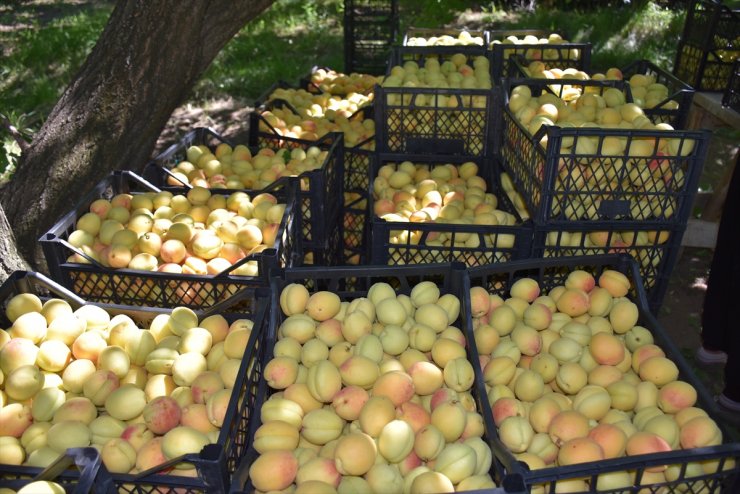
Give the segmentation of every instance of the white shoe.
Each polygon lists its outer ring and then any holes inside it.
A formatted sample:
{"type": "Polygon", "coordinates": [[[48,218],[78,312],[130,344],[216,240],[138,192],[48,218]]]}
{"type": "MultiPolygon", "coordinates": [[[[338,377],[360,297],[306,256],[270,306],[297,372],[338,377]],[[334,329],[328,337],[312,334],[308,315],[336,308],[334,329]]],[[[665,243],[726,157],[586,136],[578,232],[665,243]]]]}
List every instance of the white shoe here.
{"type": "Polygon", "coordinates": [[[707,350],[702,346],[697,350],[696,355],[696,359],[701,363],[705,365],[714,365],[725,364],[727,361],[727,354],[722,351],[715,351],[707,350]]]}
{"type": "Polygon", "coordinates": [[[740,412],[740,402],[735,401],[729,398],[723,393],[717,396],[717,402],[720,406],[722,408],[729,411],[736,413],[740,412]]]}

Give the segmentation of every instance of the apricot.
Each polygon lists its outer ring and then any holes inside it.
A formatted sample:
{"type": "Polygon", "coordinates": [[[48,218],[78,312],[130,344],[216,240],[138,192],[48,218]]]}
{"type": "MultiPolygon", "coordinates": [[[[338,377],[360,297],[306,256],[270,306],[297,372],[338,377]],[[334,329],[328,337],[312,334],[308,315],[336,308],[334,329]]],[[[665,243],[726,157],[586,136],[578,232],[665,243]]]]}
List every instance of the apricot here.
{"type": "Polygon", "coordinates": [[[464,443],[453,443],[447,445],[437,457],[434,466],[434,470],[444,474],[448,478],[455,484],[459,483],[464,479],[472,476],[475,472],[477,464],[477,455],[475,450],[470,446],[464,443]]]}
{"type": "Polygon", "coordinates": [[[147,470],[161,464],[165,463],[167,459],[162,451],[162,447],[163,437],[155,437],[146,442],[138,449],[135,464],[135,468],[141,471],[147,470]]]}
{"type": "Polygon", "coordinates": [[[683,381],[672,381],[661,387],[658,392],[657,403],[658,407],[666,413],[674,414],[687,407],[691,407],[696,403],[697,397],[697,391],[692,385],[683,381]]]}
{"type": "Polygon", "coordinates": [[[557,309],[562,312],[572,317],[577,317],[587,313],[590,306],[588,294],[582,290],[573,288],[574,289],[567,289],[561,294],[556,303],[557,309]]]}
{"type": "Polygon", "coordinates": [[[603,460],[605,456],[601,445],[589,437],[581,437],[568,440],[561,446],[558,455],[558,465],[568,465],[603,460]]]}
{"type": "Polygon", "coordinates": [[[331,402],[334,396],[342,388],[342,378],[338,369],[330,361],[321,361],[309,369],[306,383],[312,396],[317,400],[326,403],[331,402]]]}
{"type": "Polygon", "coordinates": [[[33,423],[32,411],[30,407],[21,403],[10,403],[0,408],[0,428],[5,436],[20,438],[24,432],[33,423]]]}
{"type": "Polygon", "coordinates": [[[207,417],[211,424],[219,428],[222,427],[227,413],[232,393],[232,389],[223,389],[216,392],[209,397],[206,403],[206,409],[207,417]]]}
{"type": "Polygon", "coordinates": [[[150,430],[156,434],[162,435],[180,424],[181,410],[176,400],[167,396],[160,396],[147,403],[142,412],[145,423],[150,430]]]}
{"type": "Polygon", "coordinates": [[[544,389],[544,382],[541,375],[536,372],[529,370],[524,370],[517,378],[514,387],[515,396],[519,399],[526,402],[533,402],[542,396],[544,389]]]}
{"type": "Polygon", "coordinates": [[[496,330],[500,336],[505,336],[510,334],[513,330],[517,321],[517,316],[515,311],[508,305],[502,305],[490,311],[488,324],[496,330]]]}
{"type": "Polygon", "coordinates": [[[587,436],[590,429],[588,419],[584,414],[574,410],[563,410],[552,418],[548,430],[548,434],[555,445],[559,447],[566,442],[572,439],[587,436]]]}
{"type": "Polygon", "coordinates": [[[85,447],[90,445],[92,436],[90,430],[87,425],[79,421],[72,420],[55,423],[47,432],[47,442],[48,446],[59,454],[63,454],[68,448],[77,447],[85,447]]]}
{"type": "Polygon", "coordinates": [[[336,446],[334,453],[336,470],[345,475],[353,475],[358,476],[363,475],[368,472],[375,462],[377,451],[377,447],[375,441],[368,435],[361,432],[353,432],[340,438],[336,446]]]}
{"type": "Polygon", "coordinates": [[[556,415],[562,411],[559,403],[545,395],[535,401],[529,409],[528,418],[535,432],[539,433],[548,431],[551,421],[556,415]]]}
{"type": "Polygon", "coordinates": [[[655,433],[661,437],[670,445],[672,449],[677,449],[679,446],[679,427],[672,415],[662,414],[664,415],[657,415],[646,421],[642,427],[643,431],[655,433]]]}
{"type": "Polygon", "coordinates": [[[296,483],[299,489],[307,489],[303,492],[309,493],[312,492],[322,492],[322,490],[317,490],[317,487],[324,486],[334,488],[338,486],[341,479],[341,475],[337,470],[333,458],[316,457],[299,466],[296,476],[296,483]]]}
{"type": "Polygon", "coordinates": [[[458,400],[452,400],[440,404],[433,409],[431,413],[431,423],[441,430],[447,442],[451,442],[460,438],[465,429],[467,414],[466,410],[458,400]]]}
{"type": "Polygon", "coordinates": [[[105,443],[101,450],[101,458],[107,470],[113,473],[127,473],[136,465],[137,452],[128,442],[120,438],[114,438],[105,443]]]}
{"type": "Polygon", "coordinates": [[[153,432],[143,423],[136,423],[127,426],[120,435],[121,438],[127,441],[138,451],[140,448],[154,437],[153,432]]]}
{"type": "Polygon", "coordinates": [[[111,439],[120,437],[126,427],[125,423],[108,415],[100,415],[87,425],[90,429],[92,436],[91,442],[101,446],[111,439]]]}
{"type": "Polygon", "coordinates": [[[611,398],[611,404],[612,408],[623,411],[630,411],[634,409],[638,399],[638,391],[636,386],[624,380],[620,380],[608,384],[606,388],[611,398]]]}
{"type": "Polygon", "coordinates": [[[27,365],[34,365],[37,359],[39,349],[31,340],[24,338],[11,338],[0,350],[0,369],[6,377],[14,370],[19,367],[27,365]]]}
{"type": "MultiPolygon", "coordinates": [[[[651,432],[640,431],[631,435],[627,442],[625,450],[627,455],[631,456],[643,454],[656,453],[671,451],[670,445],[661,437],[651,432]]],[[[666,465],[658,465],[644,469],[649,472],[662,472],[666,469],[666,465]]]]}
{"type": "Polygon", "coordinates": [[[588,437],[601,446],[605,459],[620,457],[624,455],[627,441],[627,436],[624,431],[615,425],[606,423],[600,423],[589,431],[588,437]]]}
{"type": "Polygon", "coordinates": [[[624,359],[625,351],[624,344],[615,336],[611,334],[601,332],[592,336],[589,346],[589,350],[595,361],[600,364],[605,365],[617,365],[624,359]]]}
{"type": "Polygon", "coordinates": [[[188,427],[206,434],[217,431],[217,428],[213,425],[209,419],[206,405],[203,404],[192,403],[181,409],[180,425],[188,427]]]}
{"type": "Polygon", "coordinates": [[[276,491],[284,489],[291,485],[297,476],[298,468],[298,461],[293,455],[291,451],[277,450],[279,451],[269,451],[259,456],[250,467],[249,473],[249,477],[255,488],[261,491],[276,491]]]}
{"type": "Polygon", "coordinates": [[[559,366],[557,359],[548,353],[542,352],[534,356],[530,363],[530,370],[538,373],[543,378],[543,382],[548,383],[556,377],[559,366]]]}
{"type": "Polygon", "coordinates": [[[499,426],[499,436],[502,442],[514,453],[520,453],[526,451],[534,435],[534,430],[529,422],[525,417],[515,416],[509,416],[503,420],[499,426]]]}
{"type": "Polygon", "coordinates": [[[573,399],[573,410],[578,411],[590,419],[598,421],[609,411],[611,404],[611,398],[607,390],[600,386],[592,385],[587,385],[581,388],[573,399]]]}
{"type": "Polygon", "coordinates": [[[87,359],[97,364],[98,356],[108,345],[102,336],[96,331],[90,331],[88,330],[77,337],[73,343],[72,350],[75,359],[87,359]]]}
{"type": "Polygon", "coordinates": [[[535,301],[526,309],[523,315],[523,321],[527,326],[539,331],[548,328],[552,321],[552,310],[542,303],[539,303],[535,301]]]}
{"type": "MultiPolygon", "coordinates": [[[[185,454],[194,453],[199,453],[210,441],[206,435],[190,427],[184,426],[174,427],[163,436],[162,450],[166,458],[172,459],[185,454]]],[[[187,468],[183,465],[176,465],[176,468],[182,467],[187,468]]],[[[271,474],[275,475],[274,470],[271,474]]]]}
{"type": "Polygon", "coordinates": [[[431,362],[422,361],[412,364],[408,371],[408,375],[411,377],[414,389],[416,394],[423,396],[432,394],[444,384],[444,376],[442,370],[431,362]]]}
{"type": "Polygon", "coordinates": [[[701,416],[697,416],[684,423],[680,428],[680,444],[682,448],[687,449],[699,447],[712,446],[720,445],[722,442],[722,433],[714,420],[708,417],[701,416]]]}
{"type": "Polygon", "coordinates": [[[23,401],[31,398],[43,388],[44,384],[44,375],[40,369],[34,365],[23,365],[16,368],[6,376],[4,385],[5,391],[9,397],[17,401],[23,401]]]}
{"type": "Polygon", "coordinates": [[[609,365],[598,365],[588,372],[588,384],[597,385],[606,388],[613,383],[621,380],[624,374],[616,367],[609,365]]]}
{"type": "Polygon", "coordinates": [[[344,420],[340,417],[331,409],[325,409],[312,410],[303,416],[301,430],[301,436],[312,443],[319,445],[323,445],[339,437],[344,427],[344,420]]]}
{"type": "Polygon", "coordinates": [[[54,413],[52,422],[55,424],[63,421],[76,420],[89,425],[98,415],[98,411],[95,405],[88,398],[82,397],[75,397],[69,399],[60,406],[54,413]]]}
{"type": "Polygon", "coordinates": [[[383,427],[378,438],[378,451],[386,460],[392,463],[398,463],[411,453],[414,447],[415,435],[414,431],[408,423],[402,420],[392,420],[383,427]]]}
{"type": "Polygon", "coordinates": [[[125,384],[109,394],[104,403],[106,411],[113,417],[124,421],[133,419],[141,414],[146,404],[146,397],[144,391],[131,384],[125,384]]]}
{"type": "Polygon", "coordinates": [[[511,297],[516,297],[525,300],[530,303],[536,299],[540,294],[540,288],[536,280],[529,278],[521,278],[513,283],[510,288],[510,293],[511,297]]]}
{"type": "Polygon", "coordinates": [[[326,291],[319,291],[310,296],[306,304],[306,311],[310,317],[317,321],[324,321],[332,318],[338,314],[341,301],[335,293],[326,291]]]}
{"type": "Polygon", "coordinates": [[[675,381],[678,377],[678,369],[675,363],[664,357],[657,356],[646,359],[640,364],[638,374],[642,380],[651,382],[658,387],[664,386],[670,382],[675,381]]]}
{"type": "Polygon", "coordinates": [[[584,369],[578,364],[574,362],[565,362],[560,366],[556,375],[555,381],[558,387],[567,394],[577,394],[587,383],[588,379],[588,375],[584,369]]]}
{"type": "Polygon", "coordinates": [[[608,290],[613,297],[623,297],[627,295],[630,287],[630,280],[623,274],[614,270],[605,270],[600,276],[598,282],[599,286],[608,290]]]}
{"type": "Polygon", "coordinates": [[[542,345],[542,339],[538,331],[531,327],[524,325],[516,325],[510,335],[512,340],[520,351],[522,355],[531,356],[537,355],[541,351],[542,345]]]}
{"type": "MultiPolygon", "coordinates": [[[[414,395],[414,387],[412,378],[406,372],[398,371],[393,371],[380,375],[372,387],[372,392],[373,396],[387,396],[396,407],[409,400],[414,395]]],[[[472,385],[472,376],[469,380],[472,385]]],[[[462,378],[467,379],[467,374],[462,378]]],[[[461,370],[461,374],[467,371],[461,370]]],[[[472,367],[469,369],[472,374],[472,367]]]]}
{"type": "Polygon", "coordinates": [[[656,345],[652,344],[647,344],[638,348],[633,352],[632,356],[632,360],[631,367],[634,372],[638,373],[642,362],[649,358],[657,356],[663,357],[666,355],[661,348],[656,345]]]}
{"type": "Polygon", "coordinates": [[[639,311],[636,305],[631,300],[622,299],[614,303],[609,314],[609,320],[615,333],[624,334],[634,327],[638,320],[639,316],[639,311]]]}

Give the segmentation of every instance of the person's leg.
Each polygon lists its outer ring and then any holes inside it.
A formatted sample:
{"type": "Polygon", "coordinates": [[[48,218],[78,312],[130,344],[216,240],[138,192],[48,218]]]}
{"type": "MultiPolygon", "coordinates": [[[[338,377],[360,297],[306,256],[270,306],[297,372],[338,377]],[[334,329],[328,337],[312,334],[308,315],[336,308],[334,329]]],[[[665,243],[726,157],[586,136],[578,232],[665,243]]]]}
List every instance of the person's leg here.
{"type": "Polygon", "coordinates": [[[740,248],[740,174],[736,167],[731,178],[718,232],[717,242],[712,260],[703,307],[702,318],[702,347],[697,355],[700,361],[707,363],[721,363],[725,358],[724,354],[712,362],[713,352],[722,352],[727,353],[731,343],[730,336],[733,331],[730,318],[733,307],[734,289],[738,282],[734,267],[738,262],[738,252],[740,248]]]}

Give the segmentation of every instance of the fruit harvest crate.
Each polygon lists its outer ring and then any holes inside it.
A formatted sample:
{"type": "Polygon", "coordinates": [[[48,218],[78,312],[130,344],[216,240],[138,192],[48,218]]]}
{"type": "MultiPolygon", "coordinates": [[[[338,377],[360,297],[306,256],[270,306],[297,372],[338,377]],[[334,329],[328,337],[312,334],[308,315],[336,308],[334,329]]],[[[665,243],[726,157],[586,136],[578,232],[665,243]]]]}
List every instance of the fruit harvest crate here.
{"type": "Polygon", "coordinates": [[[409,27],[406,32],[402,41],[402,46],[413,48],[421,53],[426,53],[439,56],[445,58],[457,53],[461,53],[470,56],[480,55],[484,56],[488,53],[489,35],[488,31],[482,30],[465,30],[433,28],[423,28],[409,27]],[[457,40],[459,35],[463,31],[467,32],[473,37],[480,37],[483,43],[479,45],[474,43],[468,44],[438,45],[423,45],[409,44],[411,38],[424,38],[428,39],[432,37],[438,38],[442,36],[451,37],[457,40]]]}
{"type": "MultiPolygon", "coordinates": [[[[494,123],[500,118],[499,92],[497,88],[489,89],[424,88],[410,87],[385,87],[378,85],[375,90],[376,149],[383,154],[456,154],[472,156],[493,156],[494,123]]],[[[411,57],[421,66],[425,58],[434,57],[440,52],[430,50],[447,47],[428,47],[422,50],[418,47],[394,48],[389,63],[389,68],[402,64],[411,57]]]]}
{"type": "Polygon", "coordinates": [[[591,43],[564,42],[557,44],[517,44],[503,42],[508,36],[515,36],[519,39],[529,35],[539,38],[547,37],[551,34],[558,34],[551,31],[534,29],[517,29],[513,30],[488,30],[491,70],[491,77],[494,84],[498,84],[500,79],[505,76],[508,69],[506,65],[509,58],[515,55],[523,56],[527,63],[537,60],[543,62],[548,69],[554,67],[563,68],[574,68],[588,72],[590,68],[592,47],[591,43]]]}
{"type": "Polygon", "coordinates": [[[686,381],[696,389],[698,398],[697,406],[701,406],[715,420],[722,430],[725,441],[722,445],[616,458],[593,462],[531,470],[518,461],[507,448],[499,459],[508,473],[524,481],[531,492],[556,492],[556,482],[573,479],[585,479],[591,483],[589,492],[599,493],[632,492],[663,492],[675,494],[687,492],[737,492],[740,469],[740,445],[734,437],[728,435],[711,394],[700,382],[674,343],[649,310],[637,267],[628,256],[610,255],[524,261],[519,261],[503,264],[468,269],[470,286],[482,286],[491,293],[506,297],[511,286],[517,279],[529,277],[538,281],[542,294],[556,286],[563,285],[569,273],[577,269],[587,270],[597,278],[606,269],[614,269],[624,274],[630,279],[631,287],[628,297],[638,306],[639,312],[638,324],[648,329],[653,336],[655,342],[678,367],[680,380],[686,381]],[[635,473],[634,483],[625,489],[596,489],[596,482],[609,472],[628,471],[635,473]],[[681,469],[676,480],[666,480],[651,486],[641,478],[649,468],[663,465],[680,465],[681,469]],[[701,461],[719,461],[719,471],[692,477],[686,470],[687,464],[701,461]]]}
{"type": "MultiPolygon", "coordinates": [[[[693,200],[708,148],[709,131],[616,129],[588,127],[566,127],[543,125],[534,136],[518,121],[509,107],[509,94],[514,87],[524,85],[530,88],[533,96],[539,95],[550,84],[549,80],[529,79],[508,79],[504,86],[503,122],[501,154],[504,167],[524,197],[536,225],[563,226],[578,224],[598,226],[604,220],[658,221],[667,226],[685,224],[690,216],[693,200]],[[617,153],[604,149],[606,140],[626,140],[625,150],[617,153]],[[670,155],[659,150],[659,143],[667,139],[670,155]],[[603,183],[593,183],[587,180],[588,173],[603,183]],[[572,145],[564,152],[560,149],[565,142],[572,145]],[[581,139],[586,150],[578,152],[581,139]],[[546,137],[546,148],[539,143],[546,137]],[[634,146],[636,156],[629,156],[634,146]]],[[[630,101],[629,85],[623,81],[580,81],[579,85],[602,92],[613,86],[626,92],[626,100],[630,101]]]]}
{"type": "MultiPolygon", "coordinates": [[[[116,171],[101,181],[77,203],[74,209],[65,215],[45,234],[39,239],[52,279],[74,293],[94,303],[136,306],[148,306],[169,308],[186,306],[194,310],[206,310],[224,303],[241,298],[245,289],[268,285],[270,270],[291,266],[300,259],[300,243],[297,236],[300,231],[300,217],[295,206],[296,194],[296,183],[285,181],[280,189],[272,191],[276,197],[287,205],[277,233],[274,246],[256,254],[249,255],[221,273],[214,275],[183,274],[129,269],[115,269],[103,266],[67,241],[69,234],[75,230],[78,218],[87,212],[90,204],[98,198],[110,198],[120,193],[136,194],[146,192],[159,192],[157,188],[130,171],[116,171]],[[257,262],[258,276],[241,276],[230,274],[236,268],[252,261],[257,262]],[[67,260],[73,254],[88,259],[89,265],[67,260]]],[[[220,193],[217,188],[212,193],[220,193]]]]}
{"type": "MultiPolygon", "coordinates": [[[[375,135],[365,139],[353,146],[342,145],[340,149],[342,153],[342,191],[345,197],[343,201],[336,200],[342,195],[329,196],[330,206],[339,208],[337,225],[343,240],[343,249],[338,250],[332,245],[326,247],[329,252],[337,252],[341,257],[326,263],[332,265],[348,264],[356,258],[359,264],[364,264],[367,253],[366,233],[367,201],[367,189],[369,181],[369,171],[375,159],[375,135]]],[[[250,116],[250,130],[250,141],[250,145],[266,145],[286,139],[258,112],[252,112],[250,116]]],[[[367,106],[357,111],[350,119],[372,119],[374,114],[374,106],[367,106]]],[[[328,229],[326,241],[331,242],[336,238],[332,229],[328,229]]],[[[319,245],[307,247],[309,251],[322,247],[319,245]]],[[[344,136],[341,132],[335,134],[344,136]]]]}
{"type": "Polygon", "coordinates": [[[728,85],[723,96],[722,105],[740,113],[740,59],[734,62],[732,74],[728,85]]]}
{"type": "Polygon", "coordinates": [[[533,259],[585,256],[589,257],[607,254],[622,253],[630,255],[636,261],[649,307],[655,314],[659,311],[668,288],[671,274],[679,257],[681,249],[681,242],[686,226],[673,226],[667,227],[658,222],[649,223],[629,221],[605,221],[593,226],[575,225],[571,226],[557,225],[534,226],[531,257],[533,259]]]}
{"type": "MultiPolygon", "coordinates": [[[[250,126],[248,147],[254,156],[261,147],[268,147],[276,151],[298,148],[307,149],[313,145],[329,153],[320,168],[302,173],[296,177],[289,177],[289,181],[297,181],[301,218],[301,242],[303,247],[312,247],[323,244],[332,229],[337,228],[339,212],[337,204],[328,199],[341,194],[343,142],[328,135],[316,141],[310,141],[286,137],[270,140],[257,138],[257,127],[250,126]]],[[[187,161],[186,151],[190,146],[203,144],[213,150],[219,143],[226,143],[233,147],[234,143],[224,138],[209,128],[195,128],[180,140],[158,155],[144,170],[143,177],[158,188],[176,193],[182,193],[193,187],[182,181],[174,174],[170,170],[182,161],[187,161]]],[[[259,190],[243,188],[237,189],[219,189],[220,194],[242,191],[252,196],[262,193],[271,193],[284,187],[282,178],[259,190]]]]}
{"type": "MultiPolygon", "coordinates": [[[[348,94],[344,92],[328,91],[322,87],[322,83],[318,81],[314,81],[315,74],[320,71],[329,72],[335,71],[331,68],[326,66],[317,66],[312,67],[308,73],[300,77],[298,81],[298,87],[316,94],[325,93],[341,95],[345,95],[348,94]]],[[[373,92],[374,84],[367,83],[363,88],[353,91],[360,94],[369,95],[373,92]]],[[[369,74],[358,74],[363,78],[372,81],[378,78],[369,74]]],[[[343,74],[345,77],[351,74],[343,74]]]]}
{"type": "Polygon", "coordinates": [[[399,23],[398,4],[397,0],[344,0],[344,55],[345,73],[359,72],[377,75],[384,73],[386,65],[388,51],[394,43],[398,35],[399,23]]]}
{"type": "Polygon", "coordinates": [[[69,494],[114,494],[109,475],[102,464],[99,452],[93,446],[83,448],[69,448],[65,455],[60,455],[57,460],[44,469],[27,466],[0,464],[0,489],[11,489],[15,492],[35,481],[48,481],[57,483],[65,489],[69,494]]]}
{"type": "Polygon", "coordinates": [[[688,9],[682,37],[679,42],[673,72],[680,79],[699,91],[713,91],[722,92],[726,88],[732,74],[733,62],[740,57],[740,9],[732,9],[716,0],[695,0],[688,9]]]}
{"type": "Polygon", "coordinates": [[[373,265],[401,265],[450,262],[460,261],[469,266],[473,266],[526,258],[529,254],[532,234],[531,223],[523,223],[498,181],[500,168],[497,162],[491,159],[465,156],[446,156],[380,155],[372,173],[368,191],[370,202],[369,211],[372,225],[370,235],[370,258],[373,265]],[[422,165],[430,170],[450,163],[458,169],[464,162],[475,162],[478,166],[478,175],[485,180],[488,192],[495,194],[498,201],[497,209],[510,214],[515,218],[515,225],[482,225],[456,224],[448,222],[397,222],[387,221],[377,216],[374,211],[373,182],[378,175],[378,170],[384,165],[392,163],[399,164],[405,161],[422,165]],[[450,245],[437,245],[436,238],[442,235],[448,237],[450,245]]]}
{"type": "MultiPolygon", "coordinates": [[[[270,303],[269,288],[249,288],[242,294],[243,300],[220,307],[218,311],[198,313],[199,321],[210,315],[221,314],[230,324],[239,319],[249,319],[254,323],[237,376],[217,442],[207,445],[198,454],[187,454],[136,475],[108,473],[105,467],[101,467],[92,492],[127,492],[143,494],[174,491],[178,489],[190,493],[223,493],[230,489],[232,475],[243,457],[247,446],[247,432],[256,397],[258,383],[246,371],[256,363],[256,354],[262,346],[262,339],[269,323],[270,303]],[[167,470],[182,462],[192,463],[197,471],[197,478],[157,473],[163,470],[167,470]]],[[[9,327],[11,322],[6,319],[5,309],[8,301],[17,294],[30,293],[38,296],[44,301],[50,298],[57,298],[67,301],[75,310],[87,302],[39,273],[16,271],[0,287],[0,326],[9,327]]],[[[161,308],[108,306],[92,303],[104,309],[111,315],[124,313],[136,321],[150,319],[151,314],[170,314],[170,310],[161,308]]],[[[13,466],[10,470],[25,478],[32,478],[41,472],[42,468],[13,466]]],[[[0,488],[10,474],[8,465],[0,465],[0,488]]],[[[75,479],[80,475],[73,470],[67,470],[62,477],[75,479]]]]}
{"type": "MultiPolygon", "coordinates": [[[[668,96],[652,108],[643,108],[645,115],[655,124],[663,122],[668,123],[677,129],[685,128],[695,92],[693,88],[680,80],[676,76],[647,60],[636,60],[621,69],[623,80],[628,81],[631,76],[638,74],[654,76],[656,83],[665,85],[668,89],[668,96]],[[670,105],[671,109],[664,106],[670,105]],[[674,104],[678,107],[673,108],[674,104]]],[[[520,55],[509,58],[509,77],[514,78],[531,78],[526,68],[527,64],[520,55]]],[[[568,79],[552,80],[552,84],[570,84],[568,79]]],[[[554,90],[548,86],[547,90],[555,94],[554,90]]]]}
{"type": "MultiPolygon", "coordinates": [[[[272,355],[272,348],[277,340],[278,328],[286,318],[280,307],[280,295],[283,288],[290,283],[304,284],[313,293],[320,290],[327,290],[337,294],[342,301],[348,301],[367,296],[367,291],[373,283],[382,282],[390,284],[398,294],[408,295],[416,284],[423,281],[431,281],[439,285],[441,294],[454,294],[460,301],[460,315],[452,325],[463,330],[468,343],[466,347],[467,357],[473,364],[476,379],[470,391],[475,401],[477,412],[483,416],[484,434],[483,439],[491,449],[494,457],[489,473],[499,487],[484,491],[493,494],[524,493],[523,484],[514,478],[505,479],[500,465],[495,458],[499,456],[495,449],[504,447],[492,434],[495,428],[486,396],[482,389],[482,378],[468,312],[470,305],[464,302],[467,293],[462,289],[466,284],[467,273],[461,263],[418,266],[390,267],[373,266],[367,267],[336,267],[325,269],[295,268],[286,270],[272,278],[271,289],[273,298],[269,333],[265,339],[265,359],[252,369],[253,374],[261,374],[272,355]],[[350,285],[356,289],[347,290],[350,285]]],[[[264,379],[260,378],[254,417],[250,424],[249,436],[251,445],[261,422],[259,411],[263,403],[276,391],[268,387],[264,379]]],[[[244,470],[238,473],[239,480],[244,479],[245,492],[254,492],[254,487],[248,477],[248,469],[258,456],[257,450],[250,446],[244,461],[244,470]]]]}

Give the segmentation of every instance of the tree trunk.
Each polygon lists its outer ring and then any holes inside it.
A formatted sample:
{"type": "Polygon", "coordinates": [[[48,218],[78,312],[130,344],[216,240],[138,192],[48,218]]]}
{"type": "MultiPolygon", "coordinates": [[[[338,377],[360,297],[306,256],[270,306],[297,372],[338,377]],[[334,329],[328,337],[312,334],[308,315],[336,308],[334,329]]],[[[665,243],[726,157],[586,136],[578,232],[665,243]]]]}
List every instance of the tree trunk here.
{"type": "Polygon", "coordinates": [[[28,270],[29,266],[22,259],[16,248],[15,238],[9,224],[2,206],[0,204],[0,285],[4,282],[13,271],[20,270],[28,270]]]}
{"type": "Polygon", "coordinates": [[[175,108],[186,99],[192,87],[222,48],[246,23],[272,4],[274,0],[119,0],[101,36],[77,75],[61,97],[20,162],[12,181],[0,191],[0,200],[16,238],[19,252],[34,266],[38,238],[65,212],[72,208],[81,195],[111,171],[118,169],[140,170],[147,162],[158,137],[175,108]]]}

